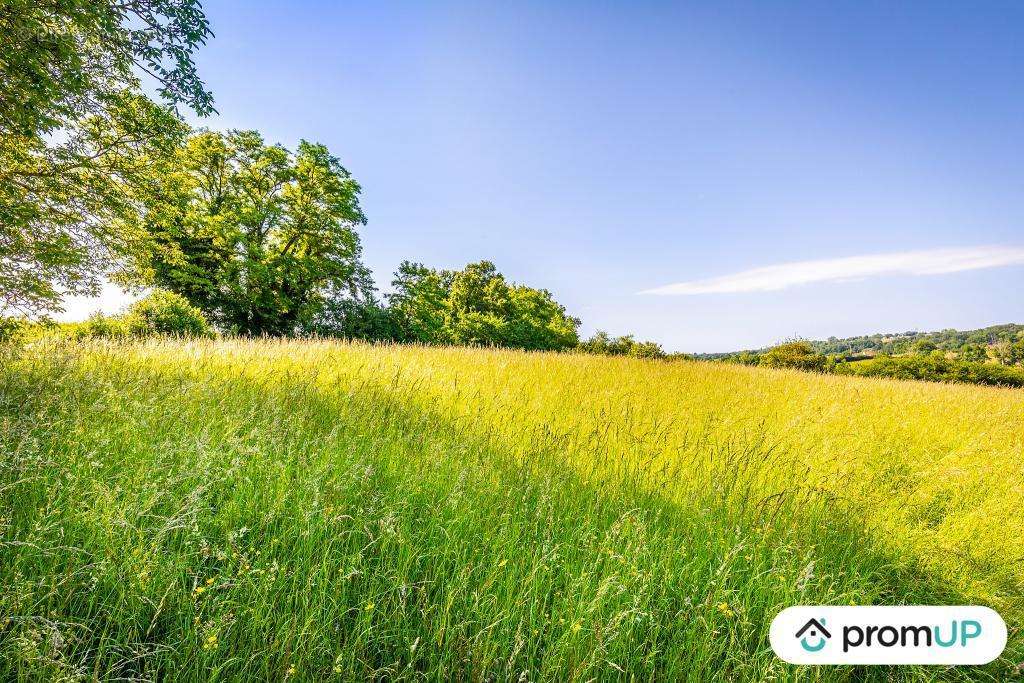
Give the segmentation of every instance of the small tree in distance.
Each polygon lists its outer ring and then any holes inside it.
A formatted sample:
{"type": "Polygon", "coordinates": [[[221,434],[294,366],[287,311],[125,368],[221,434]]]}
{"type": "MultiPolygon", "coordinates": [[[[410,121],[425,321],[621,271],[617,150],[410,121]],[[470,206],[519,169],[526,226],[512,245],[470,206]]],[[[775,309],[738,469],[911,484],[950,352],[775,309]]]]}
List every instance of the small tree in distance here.
{"type": "Polygon", "coordinates": [[[664,359],[668,356],[660,345],[655,342],[649,341],[639,342],[634,339],[633,335],[626,335],[612,338],[606,331],[598,330],[593,336],[579,344],[578,350],[586,353],[606,355],[625,356],[652,359],[664,359]]]}
{"type": "Polygon", "coordinates": [[[565,350],[577,346],[579,320],[568,315],[564,307],[555,300],[549,291],[508,282],[490,261],[468,264],[463,270],[433,270],[421,264],[406,261],[401,264],[392,283],[393,291],[388,297],[400,340],[434,344],[462,344],[500,346],[533,350],[565,350]]]}
{"type": "Polygon", "coordinates": [[[826,369],[830,360],[824,355],[816,353],[813,347],[809,342],[802,340],[793,340],[773,347],[760,356],[760,365],[775,368],[791,368],[814,371],[822,371],[826,369]]]}

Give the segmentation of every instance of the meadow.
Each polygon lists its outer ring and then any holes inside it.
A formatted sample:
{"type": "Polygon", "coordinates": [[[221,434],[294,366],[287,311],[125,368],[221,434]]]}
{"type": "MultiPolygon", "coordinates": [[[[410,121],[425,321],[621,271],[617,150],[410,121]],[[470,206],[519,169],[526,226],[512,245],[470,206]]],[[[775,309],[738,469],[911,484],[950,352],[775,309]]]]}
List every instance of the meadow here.
{"type": "Polygon", "coordinates": [[[826,375],[701,362],[666,362],[570,354],[332,342],[155,339],[136,342],[42,340],[0,356],[0,678],[7,680],[609,680],[1006,680],[1024,657],[1020,627],[1024,600],[1024,391],[1012,389],[826,375]],[[986,604],[1000,611],[1011,629],[1003,657],[984,668],[793,667],[775,658],[767,642],[767,625],[783,606],[823,604],[986,604]]]}

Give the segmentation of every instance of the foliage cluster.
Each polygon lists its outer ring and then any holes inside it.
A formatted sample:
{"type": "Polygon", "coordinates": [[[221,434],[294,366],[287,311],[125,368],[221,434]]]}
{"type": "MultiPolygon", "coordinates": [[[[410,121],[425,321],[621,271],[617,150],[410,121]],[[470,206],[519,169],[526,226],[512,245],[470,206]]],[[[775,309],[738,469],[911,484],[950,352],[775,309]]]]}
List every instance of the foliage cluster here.
{"type": "Polygon", "coordinates": [[[811,344],[802,340],[794,340],[771,348],[760,356],[759,364],[766,367],[781,368],[794,368],[809,371],[824,371],[830,367],[830,360],[825,356],[815,352],[811,344]]]}
{"type": "Polygon", "coordinates": [[[359,185],[323,145],[301,141],[295,154],[279,145],[267,145],[257,131],[232,131],[227,134],[203,131],[190,135],[173,153],[155,163],[149,184],[137,195],[143,210],[132,216],[132,231],[146,235],[149,247],[140,268],[156,285],[179,293],[204,311],[221,330],[246,335],[286,335],[296,333],[302,322],[314,316],[329,293],[342,292],[356,295],[370,276],[360,261],[361,245],[354,227],[366,221],[358,203],[359,185]]]}
{"type": "Polygon", "coordinates": [[[95,294],[102,274],[117,275],[120,267],[138,253],[137,235],[117,229],[117,220],[134,211],[132,193],[147,177],[148,160],[167,154],[185,132],[180,120],[169,107],[156,105],[142,94],[136,72],[147,73],[168,105],[182,103],[202,115],[212,110],[212,98],[197,75],[192,56],[210,34],[209,24],[197,0],[135,0],[128,2],[81,0],[6,0],[0,8],[0,172],[0,313],[28,316],[41,314],[58,306],[62,294],[95,294]]]}
{"type": "MultiPolygon", "coordinates": [[[[108,316],[97,313],[81,323],[64,323],[57,327],[58,335],[80,340],[90,338],[111,338],[146,337],[160,335],[183,337],[214,337],[213,329],[199,309],[193,306],[184,298],[174,293],[165,291],[156,291],[131,305],[124,314],[108,316]]],[[[45,325],[41,331],[45,332],[45,325]]]]}
{"type": "Polygon", "coordinates": [[[660,345],[652,341],[636,341],[632,335],[613,337],[604,331],[598,330],[595,334],[579,343],[577,350],[583,353],[616,356],[627,356],[637,358],[672,360],[693,360],[692,355],[681,353],[666,353],[660,345]]]}
{"type": "Polygon", "coordinates": [[[579,343],[578,350],[584,353],[659,359],[663,358],[667,355],[659,344],[650,341],[638,342],[630,335],[611,337],[606,331],[598,330],[593,336],[579,343]]]}
{"type": "Polygon", "coordinates": [[[427,343],[503,346],[534,350],[562,350],[575,347],[578,342],[577,329],[581,321],[568,315],[564,307],[555,301],[549,291],[508,282],[489,260],[472,263],[461,270],[437,270],[406,261],[401,264],[392,283],[393,293],[388,296],[392,316],[397,327],[400,340],[427,343]]]}

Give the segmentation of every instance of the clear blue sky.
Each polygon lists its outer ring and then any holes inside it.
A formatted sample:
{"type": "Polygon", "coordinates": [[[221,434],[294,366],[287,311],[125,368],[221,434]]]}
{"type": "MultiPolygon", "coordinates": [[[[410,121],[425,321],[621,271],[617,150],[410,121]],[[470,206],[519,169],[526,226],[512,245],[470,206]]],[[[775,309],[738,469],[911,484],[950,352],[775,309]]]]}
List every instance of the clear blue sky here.
{"type": "Polygon", "coordinates": [[[761,346],[791,336],[809,337],[1024,322],[1024,40],[1022,3],[776,3],[518,2],[510,3],[272,2],[205,0],[216,37],[200,53],[200,71],[215,95],[220,115],[205,122],[215,128],[254,128],[289,147],[303,137],[326,143],[361,183],[368,224],[362,231],[366,259],[383,291],[403,258],[447,268],[489,258],[511,279],[548,288],[585,326],[657,340],[670,350],[705,351],[761,346]],[[753,274],[753,286],[733,286],[730,276],[748,270],[822,259],[846,259],[796,268],[810,277],[792,279],[785,268],[753,274]],[[683,282],[682,293],[639,294],[683,282]],[[865,262],[848,257],[924,252],[865,262]]]}

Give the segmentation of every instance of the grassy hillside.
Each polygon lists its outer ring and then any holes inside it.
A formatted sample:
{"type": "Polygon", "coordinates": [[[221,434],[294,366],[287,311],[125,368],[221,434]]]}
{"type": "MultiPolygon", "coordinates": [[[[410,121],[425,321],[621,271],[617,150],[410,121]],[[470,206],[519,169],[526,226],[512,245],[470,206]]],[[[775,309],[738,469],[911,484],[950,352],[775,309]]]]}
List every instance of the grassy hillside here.
{"type": "Polygon", "coordinates": [[[1024,654],[1019,628],[1024,580],[1024,391],[830,376],[706,363],[665,363],[586,356],[308,342],[150,342],[133,345],[44,343],[2,359],[0,378],[0,676],[4,679],[47,680],[63,677],[181,680],[301,680],[381,678],[575,680],[619,678],[779,680],[1005,679],[1024,654]],[[1011,625],[1011,643],[1001,660],[983,669],[796,668],[777,661],[767,645],[767,625],[780,608],[794,604],[967,603],[991,604],[1011,625]]]}

